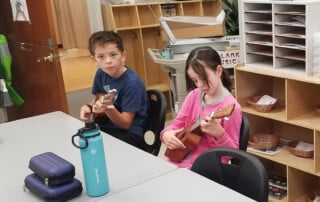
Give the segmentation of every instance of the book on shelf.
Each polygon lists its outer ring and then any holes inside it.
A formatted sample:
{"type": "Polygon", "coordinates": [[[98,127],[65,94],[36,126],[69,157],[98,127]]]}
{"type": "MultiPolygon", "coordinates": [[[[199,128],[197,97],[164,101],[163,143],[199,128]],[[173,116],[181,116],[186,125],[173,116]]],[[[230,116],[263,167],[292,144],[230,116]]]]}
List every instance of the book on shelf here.
{"type": "Polygon", "coordinates": [[[277,199],[282,199],[285,195],[286,197],[287,191],[287,181],[286,177],[284,177],[276,173],[269,173],[268,175],[269,193],[270,196],[277,199]]]}
{"type": "Polygon", "coordinates": [[[275,187],[269,185],[269,196],[276,199],[280,200],[281,199],[287,195],[287,190],[285,190],[275,187]]]}

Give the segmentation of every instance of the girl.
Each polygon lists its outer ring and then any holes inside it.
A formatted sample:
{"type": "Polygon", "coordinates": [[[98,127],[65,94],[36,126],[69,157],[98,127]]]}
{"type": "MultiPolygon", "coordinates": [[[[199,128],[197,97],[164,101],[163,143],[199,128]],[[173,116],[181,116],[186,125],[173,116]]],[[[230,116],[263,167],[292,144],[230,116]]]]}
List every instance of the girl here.
{"type": "Polygon", "coordinates": [[[231,90],[231,81],[227,73],[223,68],[221,64],[221,60],[219,54],[212,48],[208,46],[197,48],[191,51],[187,59],[185,69],[187,90],[189,91],[178,114],[171,124],[164,129],[161,133],[161,139],[168,149],[173,150],[186,147],[175,135],[180,133],[195,122],[199,122],[201,127],[202,136],[200,141],[195,150],[186,157],[180,162],[173,162],[179,167],[191,168],[194,161],[201,153],[209,149],[217,147],[224,147],[239,148],[239,138],[242,114],[241,108],[239,104],[230,92],[231,90]],[[215,119],[217,118],[210,118],[210,113],[231,104],[236,104],[233,113],[227,118],[215,119]]]}

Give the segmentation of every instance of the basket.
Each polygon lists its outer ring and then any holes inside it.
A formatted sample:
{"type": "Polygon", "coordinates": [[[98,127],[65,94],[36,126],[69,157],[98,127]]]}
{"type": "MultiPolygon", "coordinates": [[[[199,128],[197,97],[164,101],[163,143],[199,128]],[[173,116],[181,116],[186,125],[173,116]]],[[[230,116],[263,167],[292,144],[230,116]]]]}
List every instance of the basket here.
{"type": "Polygon", "coordinates": [[[277,135],[271,134],[264,134],[260,133],[262,134],[254,134],[249,137],[249,142],[248,142],[251,147],[255,149],[262,150],[267,150],[272,149],[278,146],[279,142],[279,138],[277,135]]]}
{"type": "Polygon", "coordinates": [[[315,200],[316,196],[320,196],[320,190],[312,190],[314,191],[309,191],[311,192],[306,193],[306,198],[308,202],[313,202],[315,200]]]}
{"type": "Polygon", "coordinates": [[[267,112],[273,109],[276,103],[268,105],[262,105],[256,104],[257,102],[262,96],[258,95],[257,96],[253,96],[246,99],[248,100],[246,100],[249,105],[253,107],[256,111],[261,112],[267,112]]]}
{"type": "Polygon", "coordinates": [[[296,149],[296,147],[299,142],[300,141],[290,141],[292,142],[288,142],[287,145],[288,150],[293,154],[300,157],[308,158],[313,157],[313,155],[314,151],[312,150],[313,151],[308,151],[300,150],[296,149]]]}

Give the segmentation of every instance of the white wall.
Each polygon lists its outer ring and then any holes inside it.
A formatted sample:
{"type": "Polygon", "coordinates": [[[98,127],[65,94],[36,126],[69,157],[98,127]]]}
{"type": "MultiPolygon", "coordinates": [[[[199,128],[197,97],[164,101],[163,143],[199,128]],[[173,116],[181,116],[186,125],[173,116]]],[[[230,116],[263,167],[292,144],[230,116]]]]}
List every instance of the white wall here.
{"type": "Polygon", "coordinates": [[[5,122],[7,118],[6,119],[7,115],[6,117],[6,113],[1,107],[0,109],[0,123],[4,123],[5,122]]]}
{"type": "Polygon", "coordinates": [[[87,0],[88,13],[89,17],[90,27],[91,33],[95,33],[94,32],[103,30],[103,25],[101,9],[101,0],[87,0]]]}

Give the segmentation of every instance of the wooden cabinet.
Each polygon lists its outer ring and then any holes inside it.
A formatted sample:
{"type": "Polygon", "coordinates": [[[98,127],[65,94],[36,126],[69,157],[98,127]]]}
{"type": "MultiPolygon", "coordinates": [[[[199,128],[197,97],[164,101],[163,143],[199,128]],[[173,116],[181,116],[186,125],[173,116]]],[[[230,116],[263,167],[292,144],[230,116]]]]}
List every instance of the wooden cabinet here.
{"type": "Polygon", "coordinates": [[[127,60],[127,65],[135,70],[141,77],[147,87],[163,87],[163,85],[168,86],[169,83],[167,74],[162,70],[160,65],[153,62],[148,53],[148,48],[161,49],[165,47],[165,41],[162,40],[161,33],[161,29],[158,21],[159,17],[165,14],[163,8],[169,5],[174,8],[176,15],[208,16],[216,16],[221,9],[221,5],[219,0],[208,1],[196,0],[194,1],[150,2],[151,3],[122,4],[102,4],[102,13],[104,26],[105,30],[111,30],[115,31],[123,38],[125,47],[128,53],[127,60]]]}
{"type": "Polygon", "coordinates": [[[279,153],[273,156],[250,151],[252,153],[260,157],[265,164],[268,171],[276,171],[287,177],[288,185],[288,190],[287,197],[281,201],[303,201],[306,193],[319,186],[320,180],[320,124],[320,115],[315,112],[315,106],[320,103],[320,79],[306,76],[296,76],[292,73],[284,74],[275,69],[256,67],[239,64],[235,68],[235,85],[236,97],[242,107],[243,111],[249,118],[251,134],[258,133],[270,133],[275,134],[284,139],[301,141],[310,143],[314,145],[314,158],[304,158],[295,156],[289,152],[286,148],[279,153]],[[264,113],[258,112],[253,109],[246,103],[246,99],[251,96],[258,94],[267,94],[277,98],[278,102],[272,111],[264,113]]]}
{"type": "Polygon", "coordinates": [[[285,139],[301,141],[313,144],[314,154],[312,158],[304,158],[293,155],[286,147],[277,154],[273,155],[268,155],[257,152],[249,151],[260,158],[268,170],[277,172],[287,177],[287,196],[280,200],[269,197],[269,201],[284,201],[291,202],[306,201],[306,194],[319,187],[320,183],[320,115],[315,112],[315,106],[320,104],[320,78],[312,76],[312,52],[313,34],[319,31],[320,27],[316,25],[316,15],[320,5],[320,1],[260,1],[244,0],[239,3],[240,11],[240,34],[242,38],[241,49],[245,63],[236,65],[235,70],[235,94],[250,122],[250,133],[271,133],[285,139]],[[256,111],[245,102],[247,98],[259,94],[268,94],[278,99],[275,108],[269,112],[264,113],[256,111]]]}

